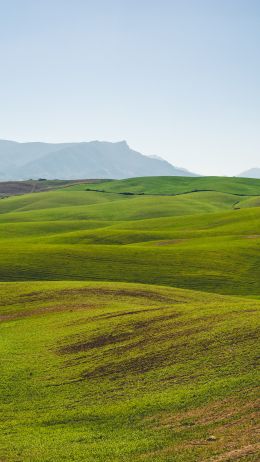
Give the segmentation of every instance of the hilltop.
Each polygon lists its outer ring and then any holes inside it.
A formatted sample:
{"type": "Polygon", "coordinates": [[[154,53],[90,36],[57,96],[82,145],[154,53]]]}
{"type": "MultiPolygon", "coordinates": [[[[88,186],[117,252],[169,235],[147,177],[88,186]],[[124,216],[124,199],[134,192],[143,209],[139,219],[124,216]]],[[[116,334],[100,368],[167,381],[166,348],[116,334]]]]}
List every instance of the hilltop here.
{"type": "Polygon", "coordinates": [[[207,192],[211,191],[235,194],[240,195],[260,195],[260,179],[252,179],[232,177],[196,177],[192,178],[186,177],[177,177],[167,176],[161,177],[138,178],[133,178],[110,182],[101,182],[97,185],[88,185],[84,186],[84,183],[73,188],[79,190],[95,190],[107,192],[141,194],[170,195],[182,194],[196,192],[207,192]]]}

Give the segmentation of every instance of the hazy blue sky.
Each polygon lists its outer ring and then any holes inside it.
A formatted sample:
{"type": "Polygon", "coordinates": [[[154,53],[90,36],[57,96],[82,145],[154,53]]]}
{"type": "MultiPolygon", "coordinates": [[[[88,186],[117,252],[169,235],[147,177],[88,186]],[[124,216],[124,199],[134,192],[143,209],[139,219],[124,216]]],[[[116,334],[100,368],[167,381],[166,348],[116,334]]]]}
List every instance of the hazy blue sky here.
{"type": "Polygon", "coordinates": [[[159,154],[177,165],[205,174],[234,174],[251,167],[260,166],[260,0],[20,0],[0,0],[0,138],[24,141],[39,140],[48,141],[117,140],[126,139],[130,146],[146,154],[159,154]]]}

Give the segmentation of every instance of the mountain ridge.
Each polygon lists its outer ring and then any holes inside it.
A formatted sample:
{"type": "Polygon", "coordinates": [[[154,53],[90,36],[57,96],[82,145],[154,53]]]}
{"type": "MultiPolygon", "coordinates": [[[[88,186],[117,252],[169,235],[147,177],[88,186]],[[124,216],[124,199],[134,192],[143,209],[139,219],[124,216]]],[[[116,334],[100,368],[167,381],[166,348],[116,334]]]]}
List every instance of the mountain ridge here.
{"type": "Polygon", "coordinates": [[[253,178],[260,179],[260,167],[256,167],[249,169],[239,174],[238,177],[247,178],[253,178]]]}
{"type": "Polygon", "coordinates": [[[52,179],[79,179],[83,177],[88,178],[107,179],[112,178],[119,179],[142,176],[197,176],[196,174],[174,166],[167,161],[157,156],[146,156],[130,148],[126,141],[113,142],[93,140],[88,142],[62,143],[52,143],[36,142],[20,143],[16,141],[4,140],[0,140],[0,180],[24,180],[41,178],[52,179]]]}

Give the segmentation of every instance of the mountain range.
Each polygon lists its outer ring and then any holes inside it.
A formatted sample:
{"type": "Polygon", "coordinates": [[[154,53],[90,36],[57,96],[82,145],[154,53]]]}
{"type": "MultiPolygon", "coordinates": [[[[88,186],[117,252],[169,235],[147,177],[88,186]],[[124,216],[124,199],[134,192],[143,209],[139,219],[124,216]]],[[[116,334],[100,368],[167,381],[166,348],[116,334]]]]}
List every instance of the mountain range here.
{"type": "Polygon", "coordinates": [[[50,143],[34,142],[22,143],[4,140],[0,140],[0,180],[20,180],[44,178],[49,179],[71,179],[90,178],[119,179],[144,176],[197,176],[187,170],[175,167],[165,160],[157,156],[146,156],[138,152],[131,149],[125,141],[115,142],[116,143],[96,141],[75,143],[50,143]]]}
{"type": "Polygon", "coordinates": [[[260,168],[253,168],[244,172],[237,176],[241,177],[248,178],[253,178],[260,179],[260,168]]]}

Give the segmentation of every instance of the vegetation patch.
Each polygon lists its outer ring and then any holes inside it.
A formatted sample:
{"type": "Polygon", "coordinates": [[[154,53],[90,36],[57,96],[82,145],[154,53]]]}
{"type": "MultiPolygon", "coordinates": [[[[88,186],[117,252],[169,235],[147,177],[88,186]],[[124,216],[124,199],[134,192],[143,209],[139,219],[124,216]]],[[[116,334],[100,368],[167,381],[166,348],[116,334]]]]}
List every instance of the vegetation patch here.
{"type": "Polygon", "coordinates": [[[0,386],[1,390],[0,455],[4,461],[71,461],[152,460],[201,461],[227,457],[241,451],[250,461],[254,461],[257,453],[256,413],[257,383],[256,363],[257,359],[256,338],[259,321],[259,301],[184,290],[136,284],[75,282],[44,282],[0,283],[1,316],[11,313],[16,316],[11,323],[6,317],[1,319],[1,347],[0,352],[2,368],[0,386]],[[58,303],[63,309],[52,309],[58,303]],[[245,447],[252,447],[252,451],[245,452],[245,447]]]}
{"type": "Polygon", "coordinates": [[[0,355],[1,371],[0,384],[0,461],[11,462],[143,462],[218,462],[225,461],[256,462],[259,458],[257,401],[259,381],[258,367],[259,353],[258,349],[260,296],[260,239],[259,180],[163,177],[112,181],[97,186],[105,192],[89,191],[98,185],[83,184],[49,186],[52,190],[9,197],[0,201],[0,242],[3,250],[0,263],[0,355]]]}

